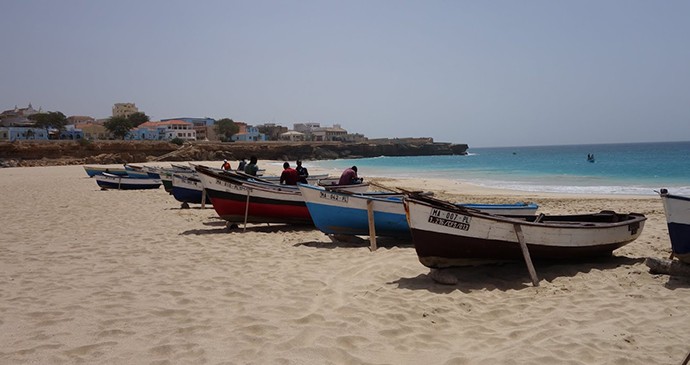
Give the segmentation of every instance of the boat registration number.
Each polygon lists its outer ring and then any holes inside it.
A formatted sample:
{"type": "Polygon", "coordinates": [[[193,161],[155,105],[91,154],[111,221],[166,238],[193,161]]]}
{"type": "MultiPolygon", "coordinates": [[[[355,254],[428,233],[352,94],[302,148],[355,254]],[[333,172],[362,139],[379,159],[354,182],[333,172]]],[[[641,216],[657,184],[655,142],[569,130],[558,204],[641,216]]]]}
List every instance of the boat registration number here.
{"type": "Polygon", "coordinates": [[[469,230],[471,221],[471,217],[463,215],[456,213],[445,211],[437,209],[432,209],[428,219],[428,223],[436,224],[447,227],[467,231],[469,230]]]}
{"type": "Polygon", "coordinates": [[[323,199],[342,202],[348,203],[348,196],[340,195],[327,192],[320,192],[320,198],[323,199]]]}

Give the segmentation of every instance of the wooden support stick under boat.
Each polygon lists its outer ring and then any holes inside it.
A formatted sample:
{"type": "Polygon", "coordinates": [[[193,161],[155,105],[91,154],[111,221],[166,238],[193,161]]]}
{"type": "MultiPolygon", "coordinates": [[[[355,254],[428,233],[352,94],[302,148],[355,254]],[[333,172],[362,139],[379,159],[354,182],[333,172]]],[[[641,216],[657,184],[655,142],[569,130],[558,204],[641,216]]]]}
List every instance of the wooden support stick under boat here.
{"type": "Polygon", "coordinates": [[[677,260],[671,260],[652,258],[647,258],[644,263],[649,267],[652,274],[665,274],[669,275],[676,276],[690,277],[690,265],[684,263],[677,260]]]}
{"type": "Polygon", "coordinates": [[[377,249],[376,235],[373,208],[373,202],[371,199],[367,199],[368,226],[369,225],[370,251],[376,251],[377,249]]]}
{"type": "Polygon", "coordinates": [[[202,189],[201,206],[202,209],[206,208],[205,207],[206,195],[206,191],[203,187],[202,189]]]}
{"type": "Polygon", "coordinates": [[[246,232],[246,229],[248,217],[248,213],[249,201],[250,197],[251,189],[248,189],[247,192],[247,196],[245,209],[244,224],[243,232],[246,232]]]}
{"type": "Polygon", "coordinates": [[[539,286],[539,280],[533,265],[529,251],[525,241],[524,236],[520,224],[514,224],[515,231],[522,250],[523,256],[528,268],[528,270],[532,280],[533,286],[539,286]]]}

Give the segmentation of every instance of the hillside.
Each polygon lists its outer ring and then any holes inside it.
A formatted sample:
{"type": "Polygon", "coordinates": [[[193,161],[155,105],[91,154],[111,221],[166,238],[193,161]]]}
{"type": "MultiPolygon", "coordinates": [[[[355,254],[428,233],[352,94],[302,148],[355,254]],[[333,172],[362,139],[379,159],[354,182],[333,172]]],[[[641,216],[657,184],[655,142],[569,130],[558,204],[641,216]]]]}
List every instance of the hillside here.
{"type": "Polygon", "coordinates": [[[449,155],[465,155],[468,146],[464,144],[438,143],[428,138],[416,138],[414,139],[385,139],[356,143],[330,142],[239,142],[231,143],[209,142],[188,142],[181,146],[163,141],[26,141],[0,142],[0,164],[5,167],[14,166],[32,166],[94,164],[136,163],[156,161],[207,161],[227,159],[234,160],[255,155],[260,159],[281,160],[290,160],[301,159],[305,160],[391,156],[449,155]]]}

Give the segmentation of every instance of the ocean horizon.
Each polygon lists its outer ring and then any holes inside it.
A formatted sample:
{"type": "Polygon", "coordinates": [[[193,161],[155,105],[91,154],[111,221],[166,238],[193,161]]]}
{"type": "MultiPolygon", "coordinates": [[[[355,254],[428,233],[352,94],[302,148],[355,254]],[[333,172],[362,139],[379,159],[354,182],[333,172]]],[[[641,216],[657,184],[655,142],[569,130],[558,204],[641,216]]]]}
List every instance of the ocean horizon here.
{"type": "Polygon", "coordinates": [[[456,180],[487,187],[532,192],[591,194],[653,195],[661,188],[667,188],[671,193],[690,196],[690,141],[678,142],[625,143],[519,147],[468,148],[468,155],[387,157],[307,161],[304,166],[323,169],[336,176],[345,168],[356,165],[361,177],[434,178],[456,180]],[[588,161],[589,154],[594,157],[593,162],[588,161]]]}

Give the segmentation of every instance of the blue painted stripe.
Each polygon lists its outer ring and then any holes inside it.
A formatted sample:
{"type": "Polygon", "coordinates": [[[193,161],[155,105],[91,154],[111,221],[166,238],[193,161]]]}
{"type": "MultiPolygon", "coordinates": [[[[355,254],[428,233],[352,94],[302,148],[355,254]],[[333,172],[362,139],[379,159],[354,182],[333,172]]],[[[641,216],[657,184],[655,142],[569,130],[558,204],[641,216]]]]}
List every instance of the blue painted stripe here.
{"type": "MultiPolygon", "coordinates": [[[[174,186],[173,186],[172,190],[172,194],[176,200],[182,202],[200,204],[202,201],[202,191],[174,186]]],[[[210,199],[207,194],[206,199],[206,204],[211,204],[210,199]]]]}
{"type": "Polygon", "coordinates": [[[675,253],[683,254],[690,253],[690,225],[686,224],[676,223],[668,223],[668,229],[673,251],[675,253]]]}
{"type": "MultiPolygon", "coordinates": [[[[307,206],[317,228],[327,234],[369,235],[368,216],[366,210],[340,207],[336,207],[321,204],[307,203],[307,206]]],[[[374,211],[374,219],[376,232],[377,236],[410,237],[409,227],[405,215],[374,211]]]]}

